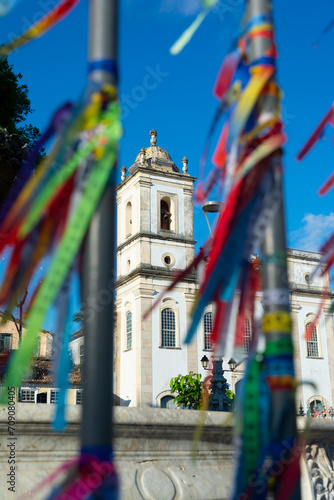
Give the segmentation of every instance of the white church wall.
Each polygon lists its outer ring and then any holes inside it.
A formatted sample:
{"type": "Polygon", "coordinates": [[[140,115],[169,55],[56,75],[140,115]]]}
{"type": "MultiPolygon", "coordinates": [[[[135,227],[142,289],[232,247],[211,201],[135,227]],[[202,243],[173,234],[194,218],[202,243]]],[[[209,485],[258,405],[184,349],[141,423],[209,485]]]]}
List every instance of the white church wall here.
{"type": "Polygon", "coordinates": [[[302,384],[303,402],[304,409],[306,409],[308,399],[315,395],[320,395],[324,398],[332,405],[330,378],[328,364],[329,360],[328,355],[326,337],[325,322],[323,313],[321,313],[318,321],[319,349],[319,358],[313,358],[307,357],[307,350],[305,338],[305,326],[307,319],[307,314],[316,314],[321,301],[313,298],[303,297],[297,314],[300,349],[300,358],[302,379],[304,382],[311,381],[317,386],[317,389],[306,383],[302,384]]]}
{"type": "Polygon", "coordinates": [[[84,339],[85,338],[81,337],[70,342],[69,346],[71,351],[72,357],[72,361],[75,365],[79,365],[80,363],[80,353],[79,355],[80,350],[80,346],[83,345],[84,341],[84,339]]]}
{"type": "MultiPolygon", "coordinates": [[[[184,340],[187,329],[186,316],[186,306],[184,297],[181,291],[174,290],[168,293],[164,299],[170,298],[176,301],[175,307],[177,308],[176,320],[178,320],[178,329],[179,347],[173,348],[164,348],[160,347],[161,317],[161,310],[158,305],[152,312],[152,402],[153,406],[157,404],[157,397],[161,392],[170,390],[170,379],[179,374],[187,374],[187,349],[184,340]]],[[[161,288],[161,284],[165,287],[165,283],[155,279],[152,286],[161,288]]]]}
{"type": "Polygon", "coordinates": [[[121,343],[120,376],[120,397],[126,401],[130,401],[129,406],[136,406],[136,354],[136,340],[135,329],[138,313],[136,310],[136,302],[133,294],[129,294],[123,298],[121,310],[121,343]],[[126,315],[128,311],[132,311],[132,348],[129,350],[126,349],[126,315]]]}
{"type": "Polygon", "coordinates": [[[137,266],[140,261],[139,252],[139,247],[135,243],[124,249],[121,255],[121,275],[126,275],[137,266]]]}
{"type": "MultiPolygon", "coordinates": [[[[300,260],[296,260],[293,267],[294,271],[294,280],[295,284],[299,284],[304,285],[309,284],[305,280],[305,276],[314,272],[317,266],[316,264],[311,264],[309,263],[305,264],[305,261],[300,260]]],[[[312,287],[320,287],[320,288],[324,286],[323,281],[321,276],[317,275],[312,278],[312,287]]]]}
{"type": "Polygon", "coordinates": [[[131,202],[132,206],[132,235],[139,231],[139,228],[137,218],[135,217],[136,209],[136,190],[134,186],[129,185],[124,192],[121,189],[117,196],[120,197],[120,201],[117,207],[117,246],[126,240],[126,207],[128,202],[131,202]]]}
{"type": "Polygon", "coordinates": [[[172,245],[168,241],[168,245],[164,244],[157,244],[153,242],[151,244],[151,266],[160,266],[164,265],[163,260],[163,255],[166,253],[171,254],[175,261],[172,267],[176,269],[184,269],[186,266],[186,262],[185,249],[184,244],[178,243],[173,243],[172,245]]]}

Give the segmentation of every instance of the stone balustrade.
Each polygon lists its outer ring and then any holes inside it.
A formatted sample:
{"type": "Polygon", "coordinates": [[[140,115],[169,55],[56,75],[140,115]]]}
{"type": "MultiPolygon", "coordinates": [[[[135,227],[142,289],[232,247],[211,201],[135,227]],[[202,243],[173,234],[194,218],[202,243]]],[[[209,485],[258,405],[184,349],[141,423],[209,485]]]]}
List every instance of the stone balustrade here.
{"type": "MultiPolygon", "coordinates": [[[[233,477],[233,446],[232,439],[233,413],[207,412],[196,451],[192,452],[194,444],[194,434],[199,422],[201,412],[163,409],[115,407],[114,430],[115,461],[120,479],[121,500],[173,500],[203,500],[228,499],[233,477]]],[[[1,498],[13,500],[30,490],[63,462],[75,456],[79,448],[81,407],[70,405],[67,409],[68,427],[63,433],[55,432],[50,425],[55,408],[51,405],[16,403],[15,436],[8,435],[7,407],[0,408],[0,474],[1,498]],[[7,477],[9,470],[8,460],[10,449],[7,445],[12,441],[15,437],[15,494],[8,490],[7,477]]],[[[332,498],[333,457],[331,453],[334,448],[334,423],[328,420],[299,418],[298,427],[302,430],[308,427],[305,457],[302,463],[303,478],[302,482],[303,500],[316,498],[332,498]]],[[[33,498],[46,499],[47,489],[33,498]]]]}

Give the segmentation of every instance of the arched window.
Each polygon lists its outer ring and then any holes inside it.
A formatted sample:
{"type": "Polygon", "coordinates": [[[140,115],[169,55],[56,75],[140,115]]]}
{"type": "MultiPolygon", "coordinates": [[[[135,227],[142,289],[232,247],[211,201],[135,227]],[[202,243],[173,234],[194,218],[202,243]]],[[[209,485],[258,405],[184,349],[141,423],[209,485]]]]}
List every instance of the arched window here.
{"type": "Polygon", "coordinates": [[[128,350],[132,348],[132,314],[129,310],[126,315],[126,349],[128,350]]]}
{"type": "Polygon", "coordinates": [[[167,396],[162,397],[160,401],[161,407],[162,408],[173,409],[177,408],[176,404],[174,402],[174,397],[170,395],[165,395],[167,396]]]}
{"type": "MultiPolygon", "coordinates": [[[[319,357],[318,335],[317,331],[317,327],[318,326],[314,325],[312,330],[312,334],[307,342],[307,357],[319,357]]],[[[312,323],[308,323],[306,326],[306,332],[311,327],[312,323]]]]}
{"type": "Polygon", "coordinates": [[[166,308],[161,311],[161,347],[176,347],[176,329],[175,314],[173,310],[168,308],[166,308]]]}
{"type": "Polygon", "coordinates": [[[212,330],[212,314],[213,313],[209,312],[204,315],[204,349],[207,350],[211,350],[212,348],[211,336],[212,330]]]}
{"type": "Polygon", "coordinates": [[[171,228],[171,222],[170,203],[170,199],[168,198],[162,198],[160,202],[160,213],[161,225],[161,229],[166,230],[170,230],[171,228]]]}
{"type": "Polygon", "coordinates": [[[322,401],[318,399],[313,399],[310,403],[310,408],[311,416],[314,416],[322,413],[323,409],[322,401]]]}
{"type": "Polygon", "coordinates": [[[126,237],[130,236],[132,233],[132,206],[131,202],[128,202],[126,206],[126,237]]]}
{"type": "Polygon", "coordinates": [[[244,332],[243,347],[243,352],[244,354],[248,354],[249,353],[251,338],[251,322],[249,318],[245,318],[244,332]]]}

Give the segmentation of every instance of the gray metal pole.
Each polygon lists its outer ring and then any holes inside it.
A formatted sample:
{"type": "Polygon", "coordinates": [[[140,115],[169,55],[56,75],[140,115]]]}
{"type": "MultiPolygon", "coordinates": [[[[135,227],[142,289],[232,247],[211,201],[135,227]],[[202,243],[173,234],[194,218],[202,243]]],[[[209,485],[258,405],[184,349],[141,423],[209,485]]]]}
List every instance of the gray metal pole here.
{"type": "MultiPolygon", "coordinates": [[[[288,290],[287,269],[285,256],[286,252],[286,243],[283,188],[281,184],[281,204],[270,227],[266,229],[262,250],[263,261],[262,268],[262,292],[274,290],[288,290]]],[[[271,419],[273,438],[279,442],[284,442],[296,435],[296,413],[293,388],[288,391],[278,390],[272,393],[271,410],[271,419]]],[[[247,19],[266,14],[271,14],[272,9],[271,0],[247,0],[247,19]]],[[[265,50],[270,46],[271,41],[263,37],[256,37],[251,40],[250,47],[250,56],[252,61],[264,55],[265,50]]],[[[275,96],[264,96],[260,102],[258,112],[260,116],[265,113],[275,113],[277,104],[275,96]]],[[[264,308],[265,314],[280,311],[290,312],[290,306],[288,300],[285,304],[266,301],[264,308]]],[[[274,340],[287,339],[287,334],[278,330],[266,334],[267,340],[274,340]]],[[[296,487],[293,498],[300,499],[300,487],[296,487]]],[[[280,163],[281,151],[271,161],[280,163]]],[[[271,81],[276,79],[275,73],[271,81]]],[[[285,450],[285,458],[289,452],[285,450]]]]}
{"type": "MultiPolygon", "coordinates": [[[[83,451],[102,454],[105,449],[104,459],[107,460],[112,441],[113,372],[114,290],[114,242],[115,220],[114,172],[96,212],[93,216],[85,243],[83,262],[83,289],[84,335],[85,341],[83,375],[84,384],[83,397],[82,433],[81,441],[83,451]]],[[[117,0],[90,0],[90,28],[89,45],[90,79],[99,84],[108,83],[116,86],[117,80],[116,70],[117,50],[117,0]]]]}

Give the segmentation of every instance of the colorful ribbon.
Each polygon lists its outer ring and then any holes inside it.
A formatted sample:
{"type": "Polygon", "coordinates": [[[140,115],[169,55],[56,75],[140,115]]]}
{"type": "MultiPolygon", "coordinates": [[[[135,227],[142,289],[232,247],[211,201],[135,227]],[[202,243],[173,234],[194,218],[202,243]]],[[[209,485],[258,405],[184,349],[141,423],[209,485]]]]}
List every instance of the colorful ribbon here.
{"type": "Polygon", "coordinates": [[[0,48],[0,57],[4,57],[7,56],[15,50],[25,45],[31,41],[42,36],[71,12],[78,4],[80,0],[62,0],[40,20],[35,23],[22,34],[6,45],[0,48]]]}

